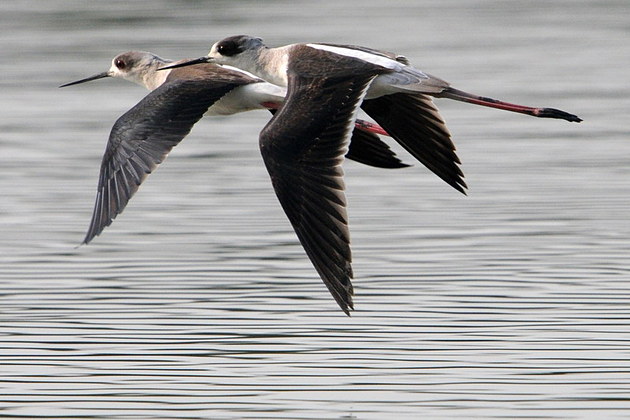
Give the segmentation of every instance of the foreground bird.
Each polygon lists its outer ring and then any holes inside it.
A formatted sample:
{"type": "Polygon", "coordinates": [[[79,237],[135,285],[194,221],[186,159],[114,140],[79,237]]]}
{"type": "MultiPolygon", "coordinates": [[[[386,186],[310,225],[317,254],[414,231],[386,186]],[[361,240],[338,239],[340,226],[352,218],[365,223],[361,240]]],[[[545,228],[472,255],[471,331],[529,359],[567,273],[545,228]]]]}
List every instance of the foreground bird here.
{"type": "MultiPolygon", "coordinates": [[[[107,77],[121,78],[144,86],[152,92],[116,121],[111,132],[101,167],[96,201],[90,226],[83,242],[87,244],[120,214],[143,181],[178,143],[187,135],[195,123],[204,115],[228,115],[256,109],[268,109],[275,112],[284,100],[286,89],[266,82],[239,69],[210,64],[206,64],[167,71],[157,71],[160,67],[177,62],[161,58],[149,52],[130,51],[114,57],[110,70],[59,87],[65,87],[107,77]]],[[[407,167],[395,155],[393,151],[373,133],[388,134],[375,124],[359,120],[352,136],[352,146],[346,157],[368,165],[387,168],[407,167]]]]}
{"type": "Polygon", "coordinates": [[[181,67],[198,63],[212,62],[237,67],[254,74],[271,83],[289,88],[284,104],[259,134],[260,148],[278,198],[309,258],[340,307],[347,315],[353,307],[353,295],[350,241],[344,191],[342,164],[352,126],[360,107],[416,158],[452,186],[463,192],[464,184],[449,133],[430,96],[441,97],[547,118],[558,118],[576,122],[582,121],[576,116],[553,108],[535,108],[511,104],[467,93],[450,87],[448,83],[411,66],[405,57],[360,46],[331,44],[303,43],[268,49],[260,38],[240,35],[226,38],[214,44],[207,56],[165,68],[181,67]]]}

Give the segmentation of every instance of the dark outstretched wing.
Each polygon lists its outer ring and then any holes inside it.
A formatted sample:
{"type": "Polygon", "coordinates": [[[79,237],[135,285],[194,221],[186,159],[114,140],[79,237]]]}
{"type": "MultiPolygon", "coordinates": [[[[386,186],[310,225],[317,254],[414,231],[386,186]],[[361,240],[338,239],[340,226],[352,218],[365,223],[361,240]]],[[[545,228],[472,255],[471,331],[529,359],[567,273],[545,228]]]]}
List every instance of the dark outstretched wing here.
{"type": "Polygon", "coordinates": [[[355,127],[352,133],[347,154],[344,156],[347,158],[363,164],[375,167],[392,169],[395,168],[402,168],[410,166],[401,161],[396,155],[394,151],[374,133],[368,132],[355,127]]]}
{"type": "Polygon", "coordinates": [[[279,200],[307,254],[327,287],[343,311],[347,314],[353,307],[352,296],[353,292],[350,241],[345,200],[342,164],[358,106],[375,74],[359,76],[346,74],[338,77],[317,76],[313,77],[301,76],[294,71],[289,71],[288,91],[285,103],[260,133],[261,152],[279,200]]]}
{"type": "Polygon", "coordinates": [[[465,194],[466,183],[463,179],[463,174],[459,166],[460,161],[455,152],[455,147],[451,139],[450,134],[436,107],[429,96],[422,94],[397,93],[364,101],[361,107],[369,115],[409,152],[429,169],[454,188],[465,194]]]}
{"type": "Polygon", "coordinates": [[[136,105],[117,120],[112,129],[101,165],[96,200],[91,222],[83,243],[87,244],[106,227],[110,225],[115,217],[120,214],[146,177],[163,161],[172,148],[176,145],[189,133],[193,126],[214,103],[227,93],[239,85],[232,82],[193,79],[168,82],[151,92],[136,105]]]}
{"type": "MultiPolygon", "coordinates": [[[[366,121],[358,120],[352,132],[349,146],[345,158],[370,166],[391,169],[402,168],[411,166],[401,161],[393,150],[375,134],[358,127],[361,121],[364,125],[366,121]]],[[[276,113],[278,109],[269,109],[272,115],[276,113]]]]}

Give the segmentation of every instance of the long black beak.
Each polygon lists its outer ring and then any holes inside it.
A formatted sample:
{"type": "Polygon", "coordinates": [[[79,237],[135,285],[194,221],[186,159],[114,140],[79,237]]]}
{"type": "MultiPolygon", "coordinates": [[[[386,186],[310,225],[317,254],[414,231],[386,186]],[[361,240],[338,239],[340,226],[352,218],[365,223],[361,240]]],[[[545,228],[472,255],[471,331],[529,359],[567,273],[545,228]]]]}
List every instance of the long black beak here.
{"type": "Polygon", "coordinates": [[[62,85],[58,87],[60,88],[69,86],[83,83],[107,77],[111,77],[110,76],[107,72],[103,72],[89,77],[84,79],[79,80],[65,84],[62,85]]]}
{"type": "Polygon", "coordinates": [[[197,64],[213,62],[215,60],[212,58],[207,56],[203,56],[203,57],[175,64],[159,68],[158,71],[161,70],[170,69],[188,66],[197,64]]]}

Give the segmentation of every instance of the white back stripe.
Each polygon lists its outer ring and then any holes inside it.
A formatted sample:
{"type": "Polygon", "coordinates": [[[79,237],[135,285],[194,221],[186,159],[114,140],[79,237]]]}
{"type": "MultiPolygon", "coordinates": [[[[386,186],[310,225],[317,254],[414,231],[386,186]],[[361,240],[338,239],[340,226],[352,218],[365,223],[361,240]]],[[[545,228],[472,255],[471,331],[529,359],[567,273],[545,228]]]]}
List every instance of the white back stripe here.
{"type": "Polygon", "coordinates": [[[386,57],[359,50],[348,48],[317,44],[308,43],[307,46],[313,48],[328,51],[340,55],[356,58],[391,70],[401,70],[403,66],[401,63],[386,57]]]}

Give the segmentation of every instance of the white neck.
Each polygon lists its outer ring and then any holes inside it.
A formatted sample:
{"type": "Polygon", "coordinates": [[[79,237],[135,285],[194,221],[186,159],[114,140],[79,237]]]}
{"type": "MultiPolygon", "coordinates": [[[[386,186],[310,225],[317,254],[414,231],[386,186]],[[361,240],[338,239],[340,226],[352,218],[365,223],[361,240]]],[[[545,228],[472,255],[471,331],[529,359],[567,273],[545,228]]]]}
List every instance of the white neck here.
{"type": "Polygon", "coordinates": [[[151,91],[157,88],[163,84],[170,73],[172,71],[170,70],[159,71],[155,70],[147,72],[142,79],[142,83],[139,83],[151,91]]]}
{"type": "Polygon", "coordinates": [[[287,76],[288,60],[289,56],[288,51],[291,45],[269,49],[267,48],[261,49],[256,64],[256,74],[260,77],[269,82],[281,86],[287,86],[288,82],[287,76]]]}
{"type": "Polygon", "coordinates": [[[280,86],[287,87],[288,48],[290,46],[270,49],[262,47],[244,52],[234,57],[220,57],[217,61],[221,64],[235,67],[255,75],[270,83],[280,86]]]}

